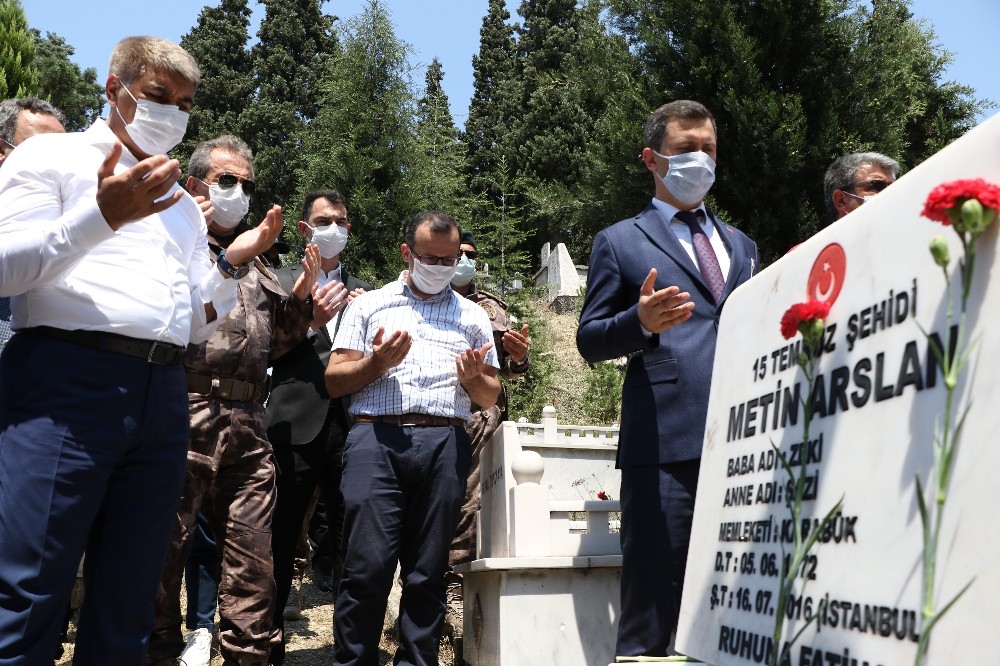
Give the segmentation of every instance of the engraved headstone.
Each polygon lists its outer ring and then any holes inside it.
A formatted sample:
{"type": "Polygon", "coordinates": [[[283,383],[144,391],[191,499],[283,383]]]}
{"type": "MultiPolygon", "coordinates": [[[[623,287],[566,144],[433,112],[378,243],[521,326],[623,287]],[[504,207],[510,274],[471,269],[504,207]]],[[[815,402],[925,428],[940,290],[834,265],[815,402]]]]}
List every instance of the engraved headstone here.
{"type": "MultiPolygon", "coordinates": [[[[678,649],[714,665],[765,663],[773,630],[779,577],[792,535],[787,476],[773,453],[772,444],[784,451],[797,472],[805,463],[809,476],[803,513],[810,529],[842,497],[842,510],[799,568],[785,626],[785,641],[804,626],[804,617],[825,601],[825,610],[792,645],[791,665],[889,666],[914,663],[920,624],[922,531],[914,476],[927,482],[933,463],[932,443],[936,420],[944,410],[945,389],[924,332],[946,337],[946,280],[927,249],[932,235],[943,234],[950,241],[953,269],[961,247],[954,231],[920,216],[923,203],[935,185],[961,178],[980,178],[1000,184],[1000,116],[995,116],[909,173],[865,205],[796,248],[741,287],[729,299],[721,318],[695,516],[678,633],[678,649]],[[787,307],[811,299],[833,301],[819,367],[809,443],[802,443],[807,380],[796,362],[801,335],[785,341],[778,326],[787,307]]],[[[1000,270],[996,250],[999,223],[981,237],[968,314],[969,326],[979,334],[967,373],[957,392],[960,405],[970,405],[944,511],[936,580],[938,608],[971,581],[972,585],[934,629],[927,664],[997,664],[995,638],[1000,609],[999,532],[994,523],[1000,463],[1000,384],[996,368],[1000,349],[1000,270]]],[[[956,273],[951,286],[957,300],[959,280],[956,273]]]]}

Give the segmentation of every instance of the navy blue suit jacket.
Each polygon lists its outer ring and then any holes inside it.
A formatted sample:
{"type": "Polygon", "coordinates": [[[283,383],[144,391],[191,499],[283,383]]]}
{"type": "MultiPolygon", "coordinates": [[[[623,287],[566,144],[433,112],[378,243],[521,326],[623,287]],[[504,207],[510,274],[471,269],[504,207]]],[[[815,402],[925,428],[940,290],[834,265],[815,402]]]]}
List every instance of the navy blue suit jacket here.
{"type": "Polygon", "coordinates": [[[664,215],[651,204],[642,213],[599,232],[595,238],[588,271],[587,291],[577,334],[578,350],[589,363],[629,356],[623,387],[618,466],[656,465],[701,458],[719,315],[727,297],[757,270],[759,263],[757,246],[749,237],[709,214],[730,254],[730,268],[721,302],[716,304],[699,270],[676,237],[664,215]],[[675,285],[690,293],[695,306],[691,319],[650,338],[645,337],[638,318],[639,290],[652,267],[657,268],[656,290],[675,285]]]}

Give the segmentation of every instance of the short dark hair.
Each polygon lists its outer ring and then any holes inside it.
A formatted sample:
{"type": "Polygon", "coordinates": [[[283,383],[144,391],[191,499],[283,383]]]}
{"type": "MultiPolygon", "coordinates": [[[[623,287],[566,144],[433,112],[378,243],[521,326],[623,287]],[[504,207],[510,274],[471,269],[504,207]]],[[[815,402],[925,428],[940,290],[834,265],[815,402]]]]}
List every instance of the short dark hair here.
{"type": "Polygon", "coordinates": [[[430,230],[433,234],[450,232],[453,228],[460,236],[460,230],[456,221],[449,215],[441,211],[432,210],[419,213],[410,219],[406,227],[405,234],[405,241],[408,247],[412,250],[415,244],[415,237],[417,229],[421,226],[425,224],[429,225],[430,230]]]}
{"type": "Polygon", "coordinates": [[[27,97],[23,98],[12,98],[0,102],[0,138],[13,145],[13,141],[21,111],[28,111],[35,114],[48,115],[53,116],[60,124],[65,125],[66,119],[63,113],[47,101],[34,97],[27,97]]]}
{"type": "Polygon", "coordinates": [[[197,146],[191,155],[188,165],[189,175],[201,180],[205,178],[212,165],[210,156],[214,150],[222,150],[244,159],[249,163],[252,175],[254,173],[252,149],[243,141],[232,135],[223,135],[204,141],[197,146]]]}
{"type": "Polygon", "coordinates": [[[863,166],[876,166],[889,172],[894,180],[898,177],[899,163],[895,160],[885,155],[875,152],[858,152],[845,155],[834,161],[827,170],[824,177],[824,185],[825,207],[828,218],[832,221],[837,219],[837,212],[832,200],[833,193],[837,190],[845,190],[855,183],[858,170],[863,166]]]}
{"type": "Polygon", "coordinates": [[[319,199],[327,199],[331,205],[342,205],[347,209],[347,200],[345,196],[335,189],[319,189],[308,192],[303,201],[300,219],[304,221],[308,219],[314,203],[319,199]]]}
{"type": "Polygon", "coordinates": [[[690,100],[677,100],[663,105],[654,111],[648,118],[644,127],[644,138],[645,146],[657,152],[661,149],[667,126],[672,119],[711,120],[714,130],[716,126],[714,117],[706,107],[698,102],[690,100]]]}

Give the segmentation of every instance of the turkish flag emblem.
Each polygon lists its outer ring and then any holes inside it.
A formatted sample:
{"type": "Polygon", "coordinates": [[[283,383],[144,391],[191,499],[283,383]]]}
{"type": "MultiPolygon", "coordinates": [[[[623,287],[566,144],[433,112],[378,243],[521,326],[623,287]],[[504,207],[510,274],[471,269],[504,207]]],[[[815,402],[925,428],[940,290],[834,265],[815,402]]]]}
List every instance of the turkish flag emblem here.
{"type": "Polygon", "coordinates": [[[807,299],[822,301],[832,305],[838,297],[844,282],[846,274],[846,255],[842,247],[836,242],[825,247],[819,254],[810,272],[807,283],[807,299]]]}

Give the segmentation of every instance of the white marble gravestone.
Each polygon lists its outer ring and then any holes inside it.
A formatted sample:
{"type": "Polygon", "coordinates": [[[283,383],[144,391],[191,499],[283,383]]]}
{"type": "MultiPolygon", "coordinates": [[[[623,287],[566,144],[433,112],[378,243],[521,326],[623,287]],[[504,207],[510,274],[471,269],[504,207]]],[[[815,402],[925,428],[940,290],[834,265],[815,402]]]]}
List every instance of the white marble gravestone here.
{"type": "MultiPolygon", "coordinates": [[[[803,609],[827,598],[828,613],[804,632],[792,648],[791,665],[912,665],[917,647],[922,541],[914,477],[929,478],[935,418],[942,412],[945,393],[940,374],[936,375],[923,331],[945,334],[945,280],[928,251],[929,238],[940,233],[950,240],[953,262],[961,249],[954,231],[919,216],[927,194],[942,181],[980,177],[1000,185],[1000,116],[995,116],[916,168],[858,210],[809,239],[737,290],[727,303],[721,319],[694,524],[678,634],[678,649],[714,665],[763,663],[773,627],[783,544],[790,531],[785,472],[773,463],[772,442],[788,454],[802,439],[802,409],[795,424],[790,419],[795,391],[806,389],[793,349],[780,333],[779,320],[789,306],[812,298],[833,299],[825,350],[819,366],[825,404],[811,424],[811,445],[795,452],[808,461],[811,480],[803,516],[816,519],[843,497],[841,516],[801,569],[784,639],[802,627],[803,609]]],[[[996,640],[1000,611],[1000,530],[995,526],[1000,462],[1000,271],[996,250],[999,223],[981,237],[968,319],[980,336],[972,361],[973,369],[959,388],[960,402],[972,401],[945,508],[937,577],[939,606],[972,579],[972,586],[934,630],[927,664],[1000,664],[996,640]]]]}

